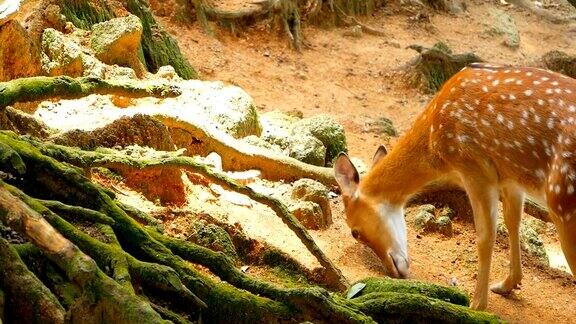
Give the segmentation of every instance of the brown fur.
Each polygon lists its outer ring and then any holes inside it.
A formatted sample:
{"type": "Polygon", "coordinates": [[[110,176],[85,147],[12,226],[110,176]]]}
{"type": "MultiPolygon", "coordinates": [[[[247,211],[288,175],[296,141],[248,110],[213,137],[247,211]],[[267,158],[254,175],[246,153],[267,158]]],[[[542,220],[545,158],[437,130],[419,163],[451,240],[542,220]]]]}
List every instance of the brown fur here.
{"type": "MultiPolygon", "coordinates": [[[[495,233],[498,197],[502,195],[505,222],[510,232],[511,264],[509,277],[491,288],[495,293],[506,294],[519,285],[522,276],[521,271],[518,230],[525,191],[546,203],[552,212],[551,217],[559,231],[562,247],[572,271],[576,273],[576,81],[560,74],[535,68],[514,68],[475,64],[457,73],[447,82],[389,154],[379,160],[360,182],[348,188],[348,194],[344,193],[348,223],[361,231],[374,230],[378,217],[385,219],[386,215],[376,215],[379,204],[404,205],[409,198],[429,182],[447,177],[456,179],[465,189],[472,204],[478,237],[479,267],[478,280],[472,306],[479,309],[486,308],[489,272],[495,233]]],[[[366,243],[377,251],[383,250],[381,240],[372,238],[366,243]]],[[[346,186],[346,181],[339,181],[341,187],[346,186]]],[[[346,169],[346,164],[341,163],[342,169],[346,169]]]]}

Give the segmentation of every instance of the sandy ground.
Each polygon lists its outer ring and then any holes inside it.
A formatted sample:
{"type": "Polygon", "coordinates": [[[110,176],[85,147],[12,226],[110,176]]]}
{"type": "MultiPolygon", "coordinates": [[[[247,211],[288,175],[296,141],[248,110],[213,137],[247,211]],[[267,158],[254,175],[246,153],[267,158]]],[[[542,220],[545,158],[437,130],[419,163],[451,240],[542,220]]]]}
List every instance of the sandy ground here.
{"type": "MultiPolygon", "coordinates": [[[[294,53],[282,39],[261,27],[254,27],[235,38],[225,34],[210,39],[197,27],[182,26],[163,19],[164,24],[177,38],[184,52],[205,79],[223,80],[240,86],[251,94],[262,111],[279,110],[286,111],[299,110],[306,116],[324,113],[332,116],[345,126],[351,155],[356,156],[368,162],[379,143],[389,143],[387,138],[365,131],[367,122],[382,116],[392,119],[400,132],[404,132],[431,97],[402,86],[394,71],[416,55],[405,47],[411,44],[430,46],[438,40],[444,41],[456,52],[473,51],[483,58],[498,63],[522,65],[535,60],[547,51],[557,49],[576,54],[576,25],[544,23],[533,15],[522,10],[501,7],[514,17],[521,34],[521,47],[516,51],[501,45],[501,39],[489,36],[484,32],[488,9],[495,5],[477,1],[469,6],[469,13],[457,16],[433,13],[429,22],[411,20],[408,12],[386,8],[364,21],[386,31],[386,37],[364,36],[360,38],[344,38],[342,29],[323,30],[310,27],[305,29],[305,36],[311,47],[301,53],[294,53]]],[[[522,289],[508,299],[490,293],[488,310],[513,323],[571,323],[576,316],[576,281],[563,271],[539,267],[529,259],[525,262],[522,289]]],[[[413,278],[444,284],[455,280],[460,287],[470,292],[474,289],[477,260],[474,230],[470,222],[456,221],[456,233],[451,239],[434,234],[418,236],[412,227],[408,229],[413,278]]],[[[371,251],[353,240],[344,219],[342,203],[336,198],[333,202],[334,224],[326,231],[311,231],[317,242],[352,281],[368,276],[385,275],[379,260],[371,251]]],[[[238,208],[228,215],[230,221],[239,221],[251,235],[264,239],[294,255],[311,267],[316,263],[290,232],[267,209],[256,206],[253,210],[238,208]]],[[[491,282],[503,279],[508,271],[508,248],[504,239],[495,248],[491,282]]],[[[544,238],[557,257],[557,240],[553,234],[544,238]]]]}

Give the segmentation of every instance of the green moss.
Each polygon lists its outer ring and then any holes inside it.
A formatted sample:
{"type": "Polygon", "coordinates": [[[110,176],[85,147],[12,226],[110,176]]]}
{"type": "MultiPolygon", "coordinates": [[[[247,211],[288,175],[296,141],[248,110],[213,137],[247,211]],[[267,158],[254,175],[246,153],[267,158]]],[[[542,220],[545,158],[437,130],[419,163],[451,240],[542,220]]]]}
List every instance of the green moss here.
{"type": "Polygon", "coordinates": [[[500,323],[501,321],[494,315],[487,313],[470,310],[467,306],[458,305],[432,298],[422,295],[409,293],[387,292],[372,292],[374,293],[365,294],[358,298],[353,299],[354,303],[358,306],[361,311],[370,316],[380,323],[486,323],[500,323]]]}
{"type": "Polygon", "coordinates": [[[325,146],[326,150],[325,165],[330,167],[334,158],[341,152],[347,152],[347,147],[345,134],[343,126],[339,124],[332,118],[326,115],[319,115],[313,117],[300,120],[293,125],[292,134],[301,136],[305,134],[308,134],[318,139],[325,146]]]}
{"type": "Polygon", "coordinates": [[[61,0],[61,10],[63,15],[77,27],[88,30],[95,24],[101,22],[114,18],[114,15],[112,11],[108,6],[107,2],[103,0],[93,0],[89,1],[85,0],[61,0]]]}
{"type": "Polygon", "coordinates": [[[176,40],[171,36],[157,23],[152,14],[151,10],[146,2],[141,0],[127,0],[127,10],[139,17],[142,22],[143,27],[142,44],[142,53],[148,70],[154,73],[162,66],[169,65],[173,67],[180,77],[187,79],[196,79],[200,77],[181,52],[176,40]]]}
{"type": "Polygon", "coordinates": [[[366,284],[366,287],[357,295],[358,297],[377,292],[385,292],[408,293],[419,294],[452,303],[465,306],[469,306],[470,301],[467,294],[455,288],[445,287],[413,280],[404,280],[385,278],[367,278],[359,281],[366,284]]]}
{"type": "Polygon", "coordinates": [[[206,247],[216,251],[221,251],[236,262],[239,258],[232,241],[227,232],[219,226],[213,224],[209,224],[204,221],[197,221],[192,224],[195,232],[191,238],[193,238],[196,244],[206,247]]]}
{"type": "MultiPolygon", "coordinates": [[[[142,48],[142,53],[141,58],[149,70],[154,73],[162,66],[169,65],[173,66],[178,75],[185,79],[198,79],[197,73],[181,52],[176,40],[169,35],[155,20],[149,7],[147,2],[142,0],[128,0],[126,9],[133,14],[139,17],[143,25],[142,48]]],[[[105,0],[63,0],[62,7],[62,13],[76,26],[83,29],[89,30],[94,24],[109,20],[115,17],[112,10],[108,6],[105,0]]]]}

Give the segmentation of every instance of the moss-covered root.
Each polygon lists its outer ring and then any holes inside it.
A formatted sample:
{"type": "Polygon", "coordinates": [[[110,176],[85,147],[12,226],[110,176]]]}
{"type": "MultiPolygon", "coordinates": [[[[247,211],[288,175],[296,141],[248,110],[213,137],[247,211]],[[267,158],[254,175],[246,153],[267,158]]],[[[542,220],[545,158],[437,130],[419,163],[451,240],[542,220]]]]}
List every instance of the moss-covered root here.
{"type": "Polygon", "coordinates": [[[157,23],[148,4],[148,1],[140,0],[127,0],[127,10],[140,18],[143,26],[143,33],[141,42],[144,60],[149,71],[155,72],[162,66],[169,65],[173,66],[178,75],[185,79],[196,79],[200,77],[181,52],[178,44],[176,40],[157,23]]]}
{"type": "Polygon", "coordinates": [[[33,101],[53,98],[57,97],[70,99],[83,97],[92,94],[115,94],[130,97],[174,97],[181,94],[180,89],[174,86],[168,85],[143,85],[135,82],[117,81],[109,81],[91,77],[75,78],[64,76],[59,76],[55,77],[34,77],[18,79],[0,83],[0,108],[19,102],[33,101]]]}
{"type": "MultiPolygon", "coordinates": [[[[149,304],[140,299],[107,276],[97,267],[95,262],[53,228],[41,215],[15,196],[7,189],[10,187],[0,181],[0,220],[22,235],[43,251],[46,256],[66,272],[68,279],[77,284],[83,291],[82,297],[72,306],[72,322],[77,322],[84,318],[100,318],[105,322],[128,323],[164,323],[160,315],[153,310],[149,304]]],[[[44,208],[41,204],[37,205],[44,208]]]]}
{"type": "MultiPolygon", "coordinates": [[[[30,143],[38,147],[44,154],[83,168],[94,167],[105,167],[125,171],[136,169],[167,167],[179,168],[202,174],[212,181],[235,191],[246,195],[252,199],[271,208],[297,236],[311,253],[327,271],[327,278],[331,284],[341,290],[345,290],[348,285],[347,281],[340,271],[316,244],[307,231],[289,211],[285,205],[279,200],[257,192],[249,187],[239,184],[225,175],[217,172],[192,158],[179,156],[162,159],[150,160],[131,157],[109,150],[102,152],[84,151],[68,147],[29,140],[30,143]]],[[[20,143],[27,144],[10,132],[0,132],[0,142],[9,141],[16,145],[20,143]]]]}
{"type": "Polygon", "coordinates": [[[409,293],[383,292],[373,292],[351,300],[363,312],[369,315],[378,322],[409,323],[498,323],[502,322],[495,315],[483,312],[474,311],[465,306],[458,305],[421,295],[409,293]]]}
{"type": "Polygon", "coordinates": [[[5,293],[5,297],[7,304],[11,306],[6,308],[4,320],[8,322],[33,323],[64,323],[65,311],[56,298],[50,291],[24,264],[16,252],[5,239],[0,238],[0,263],[2,266],[2,271],[0,271],[0,287],[5,293]]]}
{"type": "Polygon", "coordinates": [[[431,92],[435,92],[453,75],[468,65],[475,62],[482,62],[483,60],[473,53],[453,54],[446,44],[439,42],[431,48],[426,48],[419,45],[412,45],[408,47],[418,52],[418,57],[408,63],[404,68],[411,84],[415,86],[422,87],[426,90],[431,92]]]}
{"type": "MultiPolygon", "coordinates": [[[[66,237],[97,261],[100,267],[108,268],[111,276],[128,290],[132,292],[132,279],[136,280],[142,284],[162,292],[177,295],[190,305],[196,305],[202,307],[207,307],[204,303],[185,287],[174,270],[166,266],[140,261],[123,251],[111,227],[101,224],[98,228],[106,238],[108,244],[99,241],[86,234],[67,222],[58,215],[43,208],[39,201],[31,198],[14,188],[10,188],[14,193],[35,210],[40,213],[57,229],[66,237]]],[[[88,209],[82,211],[92,214],[96,212],[88,209]]],[[[77,212],[82,210],[76,208],[77,212]]]]}
{"type": "Polygon", "coordinates": [[[102,213],[89,209],[81,207],[76,206],[72,206],[64,204],[58,201],[44,200],[36,200],[46,207],[69,221],[87,221],[97,223],[110,225],[114,224],[114,220],[102,213]]]}
{"type": "Polygon", "coordinates": [[[119,207],[127,214],[135,220],[140,223],[146,225],[152,226],[156,226],[162,224],[158,220],[151,216],[147,214],[132,206],[128,205],[116,200],[115,204],[119,207]]]}
{"type": "MultiPolygon", "coordinates": [[[[141,59],[143,60],[149,71],[156,72],[159,67],[167,65],[173,66],[178,75],[185,79],[194,79],[198,78],[198,74],[182,54],[176,40],[157,23],[146,0],[130,0],[128,1],[123,1],[125,10],[139,17],[143,26],[143,34],[141,42],[142,50],[141,59]]],[[[116,3],[111,6],[110,1],[104,0],[60,0],[59,3],[66,18],[79,28],[90,29],[92,25],[114,18],[116,13],[126,11],[117,9],[116,3]]]]}
{"type": "Polygon", "coordinates": [[[379,292],[385,292],[408,293],[418,294],[445,301],[454,304],[465,306],[469,306],[470,300],[467,294],[455,288],[449,287],[445,287],[413,280],[405,280],[386,278],[377,278],[373,277],[360,280],[359,283],[364,283],[365,287],[355,296],[358,297],[372,293],[379,292]]]}
{"type": "Polygon", "coordinates": [[[306,319],[340,323],[371,322],[371,319],[335,296],[331,296],[324,288],[305,288],[285,289],[277,287],[269,283],[252,278],[243,273],[234,266],[230,259],[223,254],[215,252],[206,248],[162,235],[150,229],[149,233],[156,239],[161,242],[176,254],[191,262],[200,263],[208,268],[222,279],[238,287],[259,295],[283,302],[296,308],[301,317],[306,319]]]}

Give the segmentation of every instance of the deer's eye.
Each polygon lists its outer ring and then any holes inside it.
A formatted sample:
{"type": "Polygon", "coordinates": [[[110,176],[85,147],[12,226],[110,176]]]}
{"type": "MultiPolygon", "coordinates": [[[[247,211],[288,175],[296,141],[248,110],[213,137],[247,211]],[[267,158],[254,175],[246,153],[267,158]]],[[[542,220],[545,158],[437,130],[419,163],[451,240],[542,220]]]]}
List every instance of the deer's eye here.
{"type": "Polygon", "coordinates": [[[360,235],[358,230],[354,229],[351,232],[352,236],[356,239],[359,239],[360,235]]]}

